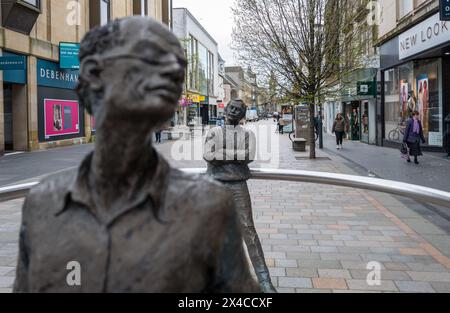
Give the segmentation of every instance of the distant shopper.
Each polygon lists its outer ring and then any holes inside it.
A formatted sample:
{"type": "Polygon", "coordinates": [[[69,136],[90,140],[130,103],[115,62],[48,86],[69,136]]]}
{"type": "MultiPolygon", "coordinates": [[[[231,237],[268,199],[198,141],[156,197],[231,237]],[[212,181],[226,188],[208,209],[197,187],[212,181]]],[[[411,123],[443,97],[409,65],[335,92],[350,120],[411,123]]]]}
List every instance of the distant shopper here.
{"type": "MultiPolygon", "coordinates": [[[[418,160],[418,156],[422,156],[421,146],[421,142],[426,143],[425,137],[424,137],[422,124],[420,120],[420,114],[418,111],[414,111],[411,118],[408,122],[403,142],[407,144],[409,149],[410,155],[414,157],[415,164],[419,164],[418,160]]],[[[411,162],[411,158],[407,158],[407,162],[411,162]]]]}
{"type": "Polygon", "coordinates": [[[346,121],[343,117],[342,114],[338,113],[333,126],[332,132],[336,135],[336,139],[337,147],[338,150],[343,149],[343,141],[346,129],[346,121]]]}
{"type": "Polygon", "coordinates": [[[160,143],[162,142],[161,138],[162,140],[162,130],[157,131],[155,133],[156,139],[156,143],[160,143]]]}
{"type": "Polygon", "coordinates": [[[278,124],[279,133],[283,135],[284,134],[284,130],[285,124],[286,126],[285,120],[281,119],[279,119],[278,124]]]}

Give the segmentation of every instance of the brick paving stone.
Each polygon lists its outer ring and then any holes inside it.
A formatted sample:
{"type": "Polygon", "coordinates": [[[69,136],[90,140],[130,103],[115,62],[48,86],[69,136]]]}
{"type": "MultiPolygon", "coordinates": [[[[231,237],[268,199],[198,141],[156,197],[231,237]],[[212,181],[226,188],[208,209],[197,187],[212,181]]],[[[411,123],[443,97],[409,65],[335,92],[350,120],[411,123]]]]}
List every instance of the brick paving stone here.
{"type": "Polygon", "coordinates": [[[332,290],[326,289],[301,289],[297,288],[296,291],[296,293],[308,294],[309,293],[321,293],[328,294],[333,292],[332,290]]]}
{"type": "Polygon", "coordinates": [[[343,290],[347,290],[348,288],[347,284],[345,279],[325,278],[314,278],[312,279],[314,288],[323,289],[339,290],[339,289],[343,290]]]}
{"type": "Polygon", "coordinates": [[[366,280],[358,280],[352,279],[346,281],[349,288],[349,289],[354,290],[365,290],[382,291],[386,291],[397,292],[398,288],[396,286],[393,281],[390,281],[382,280],[380,286],[370,286],[367,282],[366,280]]]}
{"type": "MultiPolygon", "coordinates": [[[[396,280],[400,281],[411,280],[410,276],[405,273],[407,272],[401,271],[382,270],[381,273],[381,279],[384,280],[396,280]]],[[[369,270],[350,270],[351,276],[354,279],[366,279],[370,272],[369,270]]]]}
{"type": "Polygon", "coordinates": [[[407,273],[414,281],[433,282],[450,282],[450,274],[449,272],[443,273],[445,272],[420,272],[408,271],[407,273]]]}
{"type": "Polygon", "coordinates": [[[338,253],[338,249],[337,247],[321,246],[311,246],[310,248],[312,253],[338,253]]]}
{"type": "Polygon", "coordinates": [[[287,268],[286,271],[288,277],[294,277],[311,278],[315,278],[319,277],[319,276],[317,268],[287,268]]]}
{"type": "Polygon", "coordinates": [[[275,259],[275,263],[276,267],[291,268],[297,268],[298,266],[297,260],[285,259],[275,259]]]}
{"type": "Polygon", "coordinates": [[[392,262],[383,262],[384,267],[388,270],[397,271],[407,271],[412,269],[408,266],[408,265],[404,263],[392,262]]]}
{"type": "Polygon", "coordinates": [[[7,276],[5,275],[12,273],[10,272],[14,272],[15,268],[13,267],[0,267],[0,276],[7,276]]]}
{"type": "Polygon", "coordinates": [[[307,278],[303,278],[283,277],[279,277],[278,279],[279,285],[280,287],[295,288],[313,288],[311,279],[307,278]]]}
{"type": "Polygon", "coordinates": [[[402,254],[406,255],[410,255],[421,256],[428,255],[428,254],[425,250],[416,248],[400,248],[399,251],[402,254]]]}
{"type": "Polygon", "coordinates": [[[320,255],[322,260],[332,260],[351,261],[357,261],[361,260],[361,257],[357,254],[343,254],[325,253],[321,253],[321,255],[320,255]]]}
{"type": "Polygon", "coordinates": [[[285,277],[286,275],[286,269],[284,268],[280,268],[276,267],[278,268],[269,268],[270,275],[276,277],[285,277]]]}
{"type": "Polygon", "coordinates": [[[291,259],[304,260],[320,260],[320,254],[318,253],[314,253],[296,252],[288,252],[287,255],[287,257],[291,259]]]}
{"type": "MultiPolygon", "coordinates": [[[[367,268],[368,262],[358,261],[341,261],[342,267],[344,269],[351,269],[362,270],[366,270],[367,268]]],[[[381,269],[385,269],[382,263],[381,264],[381,269]]]]}
{"type": "Polygon", "coordinates": [[[389,255],[379,254],[361,254],[360,256],[363,261],[372,262],[370,261],[384,262],[388,262],[392,260],[390,256],[389,255]]]}
{"type": "Polygon", "coordinates": [[[430,283],[423,282],[407,281],[395,281],[395,283],[400,291],[400,292],[413,293],[434,293],[436,292],[433,288],[430,283]]]}
{"type": "Polygon", "coordinates": [[[300,259],[298,260],[299,268],[316,268],[337,269],[341,269],[343,268],[341,262],[336,260],[326,260],[328,261],[320,260],[308,260],[300,259]]]}
{"type": "MultiPolygon", "coordinates": [[[[352,277],[349,271],[347,270],[326,269],[325,269],[318,269],[320,279],[321,278],[334,278],[351,279],[352,277]]],[[[334,289],[336,288],[331,288],[334,289]]]]}
{"type": "Polygon", "coordinates": [[[440,264],[432,264],[414,263],[406,263],[406,264],[409,268],[411,271],[422,272],[432,271],[433,272],[448,272],[448,269],[447,269],[440,264]]]}
{"type": "Polygon", "coordinates": [[[293,294],[297,293],[296,289],[294,288],[276,288],[278,292],[278,293],[289,294],[293,294]]]}
{"type": "Polygon", "coordinates": [[[12,286],[14,283],[14,277],[2,276],[0,276],[0,288],[12,288],[12,286]]]}
{"type": "Polygon", "coordinates": [[[450,283],[442,282],[435,282],[431,283],[432,287],[436,292],[443,293],[450,293],[450,283]]]}

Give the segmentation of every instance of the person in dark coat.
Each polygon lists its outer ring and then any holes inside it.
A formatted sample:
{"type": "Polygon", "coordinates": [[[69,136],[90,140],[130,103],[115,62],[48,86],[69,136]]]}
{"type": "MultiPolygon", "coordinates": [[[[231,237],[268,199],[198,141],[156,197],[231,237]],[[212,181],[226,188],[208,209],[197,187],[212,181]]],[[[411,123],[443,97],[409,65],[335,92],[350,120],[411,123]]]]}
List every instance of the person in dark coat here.
{"type": "Polygon", "coordinates": [[[336,135],[336,139],[337,147],[338,150],[343,149],[343,141],[346,130],[347,124],[345,120],[342,115],[342,114],[338,113],[334,123],[333,126],[332,132],[336,135]]]}
{"type": "MultiPolygon", "coordinates": [[[[425,144],[426,142],[423,132],[423,128],[420,119],[420,113],[417,111],[413,111],[412,118],[408,121],[403,142],[407,144],[410,152],[410,156],[413,156],[415,164],[419,164],[418,160],[418,156],[423,156],[421,149],[421,143],[425,144]]],[[[408,162],[410,163],[412,159],[408,158],[408,162]]]]}

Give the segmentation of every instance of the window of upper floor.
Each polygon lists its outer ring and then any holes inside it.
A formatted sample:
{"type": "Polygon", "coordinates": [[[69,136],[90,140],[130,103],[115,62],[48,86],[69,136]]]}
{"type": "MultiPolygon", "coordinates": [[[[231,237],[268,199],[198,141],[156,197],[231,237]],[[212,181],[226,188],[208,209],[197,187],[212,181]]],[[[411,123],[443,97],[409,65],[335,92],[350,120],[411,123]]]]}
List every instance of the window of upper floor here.
{"type": "Polygon", "coordinates": [[[428,2],[430,2],[430,0],[396,0],[397,2],[397,20],[401,20],[403,17],[407,16],[411,13],[416,9],[428,2]]]}
{"type": "Polygon", "coordinates": [[[2,26],[9,29],[25,34],[29,34],[33,28],[41,12],[41,0],[1,0],[1,16],[2,26]]]}
{"type": "Polygon", "coordinates": [[[133,14],[136,15],[144,16],[148,16],[148,0],[133,0],[133,14]]]}
{"type": "Polygon", "coordinates": [[[90,14],[90,27],[93,28],[97,26],[104,25],[108,23],[111,19],[111,0],[90,0],[89,2],[90,14]]]}
{"type": "Polygon", "coordinates": [[[415,0],[397,0],[397,19],[399,20],[406,16],[414,10],[414,4],[415,0]]]}

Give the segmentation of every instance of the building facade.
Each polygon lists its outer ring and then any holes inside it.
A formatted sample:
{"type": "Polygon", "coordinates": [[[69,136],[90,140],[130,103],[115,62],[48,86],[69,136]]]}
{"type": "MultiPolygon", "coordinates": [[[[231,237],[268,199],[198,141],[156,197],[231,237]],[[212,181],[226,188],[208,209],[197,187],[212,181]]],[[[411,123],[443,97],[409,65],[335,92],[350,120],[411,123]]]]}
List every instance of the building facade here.
{"type": "Polygon", "coordinates": [[[348,33],[342,34],[342,39],[340,44],[347,48],[343,50],[348,52],[342,58],[341,62],[347,70],[341,74],[339,84],[330,89],[323,107],[324,129],[326,132],[331,133],[336,116],[339,112],[348,120],[349,126],[348,139],[362,142],[370,144],[376,144],[376,107],[377,103],[376,92],[376,80],[380,61],[378,49],[376,46],[376,41],[378,37],[378,25],[375,23],[369,24],[367,18],[367,8],[372,2],[368,0],[356,0],[343,3],[349,7],[345,10],[349,16],[347,19],[349,24],[353,26],[348,28],[348,33]]]}
{"type": "Polygon", "coordinates": [[[381,97],[380,122],[377,126],[381,139],[381,144],[389,146],[398,146],[402,141],[406,122],[413,111],[419,111],[427,141],[425,149],[441,151],[448,145],[446,141],[446,132],[445,117],[450,114],[450,49],[450,22],[440,21],[439,0],[401,0],[397,1],[381,0],[382,12],[379,41],[381,60],[380,69],[381,97]]]}
{"type": "Polygon", "coordinates": [[[226,74],[230,79],[233,84],[236,84],[232,97],[233,98],[238,98],[244,101],[246,105],[250,108],[256,109],[258,105],[258,97],[259,87],[258,87],[256,74],[254,74],[250,67],[246,70],[239,66],[235,66],[231,67],[225,67],[226,74]]]}
{"type": "Polygon", "coordinates": [[[219,63],[218,43],[213,38],[190,12],[185,8],[173,8],[173,30],[177,37],[181,40],[184,45],[188,61],[188,66],[186,72],[186,82],[184,94],[180,102],[174,122],[175,124],[192,126],[203,125],[208,125],[210,121],[217,117],[218,100],[223,100],[218,98],[219,73],[218,69],[219,63]]]}
{"type": "Polygon", "coordinates": [[[63,67],[60,58],[60,47],[76,47],[88,30],[98,25],[106,23],[111,19],[134,15],[142,15],[151,16],[169,25],[171,21],[171,1],[164,0],[22,0],[1,0],[0,17],[2,23],[0,27],[0,43],[2,72],[0,70],[0,155],[14,151],[30,151],[89,142],[95,130],[94,121],[80,104],[74,91],[78,78],[78,70],[75,65],[71,68],[63,67]]]}

